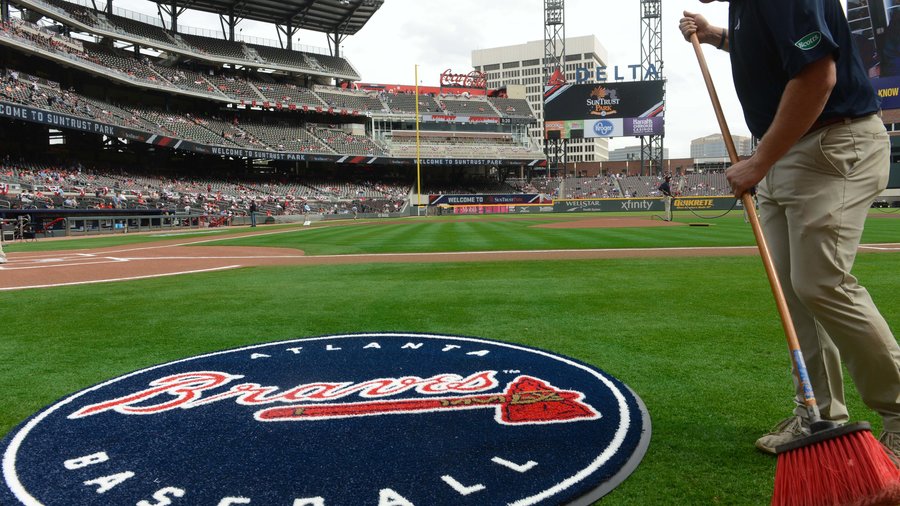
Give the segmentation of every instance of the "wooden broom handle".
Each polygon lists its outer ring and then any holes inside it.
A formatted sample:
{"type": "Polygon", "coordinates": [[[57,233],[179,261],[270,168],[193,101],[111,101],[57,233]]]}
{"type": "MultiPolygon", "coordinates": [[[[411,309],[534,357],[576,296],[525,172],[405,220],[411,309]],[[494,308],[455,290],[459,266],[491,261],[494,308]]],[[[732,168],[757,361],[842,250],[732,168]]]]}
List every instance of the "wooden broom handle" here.
{"type": "MultiPolygon", "coordinates": [[[[745,211],[748,216],[765,269],[781,320],[783,328],[792,357],[798,370],[803,387],[805,404],[809,407],[815,407],[816,403],[809,378],[803,361],[799,343],[786,300],[757,215],[755,211],[755,205],[750,193],[745,191],[741,197],[745,211]]],[[[734,164],[740,161],[717,94],[697,34],[693,32],[691,39],[716,116],[731,162],[734,164]]]]}

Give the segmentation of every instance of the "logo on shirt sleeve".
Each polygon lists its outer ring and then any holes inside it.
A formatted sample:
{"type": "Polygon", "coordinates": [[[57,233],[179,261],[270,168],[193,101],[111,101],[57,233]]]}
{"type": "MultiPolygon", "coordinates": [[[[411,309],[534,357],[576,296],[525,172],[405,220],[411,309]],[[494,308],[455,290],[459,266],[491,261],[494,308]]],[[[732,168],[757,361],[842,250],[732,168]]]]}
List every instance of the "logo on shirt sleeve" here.
{"type": "Polygon", "coordinates": [[[818,31],[815,31],[803,37],[796,42],[795,41],[795,46],[802,50],[807,51],[812,49],[818,46],[821,41],[823,37],[822,33],[818,31]]]}

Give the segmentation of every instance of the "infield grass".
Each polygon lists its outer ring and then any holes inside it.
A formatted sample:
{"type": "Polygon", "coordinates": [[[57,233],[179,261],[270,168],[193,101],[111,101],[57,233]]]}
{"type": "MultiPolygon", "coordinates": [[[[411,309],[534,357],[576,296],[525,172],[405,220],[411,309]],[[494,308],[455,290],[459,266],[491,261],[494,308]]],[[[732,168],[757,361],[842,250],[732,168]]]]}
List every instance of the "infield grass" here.
{"type": "MultiPolygon", "coordinates": [[[[604,505],[708,504],[767,505],[773,488],[775,459],[756,452],[752,441],[789,413],[792,388],[786,346],[760,260],[755,257],[410,264],[379,264],[266,267],[119,283],[20,291],[0,295],[4,337],[0,341],[0,433],[5,433],[38,409],[69,393],[140,368],[201,353],[276,340],[343,332],[402,331],[469,335],[524,344],[566,355],[601,368],[625,382],[643,399],[651,415],[653,435],[648,453],[634,474],[603,500],[604,505]]],[[[529,219],[503,223],[480,220],[325,227],[239,240],[241,245],[298,247],[310,252],[458,251],[463,249],[513,249],[655,245],[722,243],[753,244],[748,227],[739,218],[707,228],[602,229],[571,236],[572,230],[528,229],[529,219]]],[[[900,316],[900,254],[860,254],[855,270],[896,332],[900,316]]],[[[868,242],[898,241],[900,220],[870,220],[867,226],[868,242]]],[[[878,435],[880,419],[864,407],[847,379],[852,416],[872,423],[878,435]]]]}

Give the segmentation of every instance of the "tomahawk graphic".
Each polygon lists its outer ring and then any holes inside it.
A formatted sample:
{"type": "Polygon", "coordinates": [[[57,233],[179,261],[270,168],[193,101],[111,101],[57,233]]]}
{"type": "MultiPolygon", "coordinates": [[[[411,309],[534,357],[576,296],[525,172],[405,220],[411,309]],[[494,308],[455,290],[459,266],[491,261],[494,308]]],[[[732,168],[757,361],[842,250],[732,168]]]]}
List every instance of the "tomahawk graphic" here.
{"type": "Polygon", "coordinates": [[[447,410],[495,408],[495,421],[504,425],[527,424],[546,424],[598,418],[602,416],[592,407],[580,401],[585,397],[581,392],[560,390],[541,380],[527,376],[520,376],[508,384],[503,394],[495,394],[434,398],[331,404],[302,404],[269,408],[256,412],[254,416],[257,420],[266,422],[316,420],[392,414],[433,412],[447,410]]]}

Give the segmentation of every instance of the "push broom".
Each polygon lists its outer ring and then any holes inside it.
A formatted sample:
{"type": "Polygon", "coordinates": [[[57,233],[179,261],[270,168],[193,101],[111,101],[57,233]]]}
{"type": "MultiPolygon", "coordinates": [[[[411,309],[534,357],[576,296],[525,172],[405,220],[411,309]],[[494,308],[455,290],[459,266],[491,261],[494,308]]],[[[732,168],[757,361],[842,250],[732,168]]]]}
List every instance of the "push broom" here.
{"type": "MultiPolygon", "coordinates": [[[[776,303],[798,379],[802,388],[812,435],[775,448],[778,456],[772,505],[781,506],[892,506],[900,504],[900,472],[881,445],[873,436],[868,423],[862,422],[838,426],[821,418],[786,301],[756,213],[753,199],[746,191],[742,197],[776,303]]],[[[718,98],[698,37],[694,32],[691,39],[731,162],[736,164],[739,159],[718,98]]]]}

